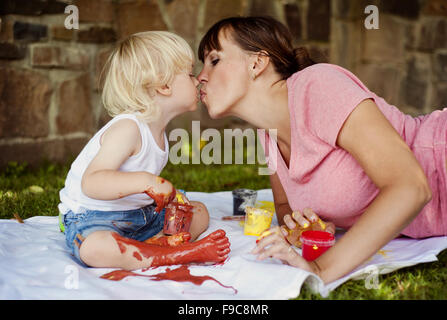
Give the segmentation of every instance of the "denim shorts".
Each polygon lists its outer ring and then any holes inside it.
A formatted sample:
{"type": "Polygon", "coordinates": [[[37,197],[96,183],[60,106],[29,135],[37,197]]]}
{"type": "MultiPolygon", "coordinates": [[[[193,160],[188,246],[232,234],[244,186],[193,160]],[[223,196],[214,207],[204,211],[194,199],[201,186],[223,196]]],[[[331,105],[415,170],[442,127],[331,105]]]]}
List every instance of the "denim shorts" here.
{"type": "Polygon", "coordinates": [[[74,241],[78,234],[85,238],[94,231],[109,231],[116,232],[122,236],[139,241],[143,241],[148,239],[159,233],[163,229],[165,210],[164,208],[160,213],[155,212],[156,205],[152,204],[142,208],[125,211],[106,211],[86,210],[81,213],[74,213],[70,211],[63,215],[62,219],[65,229],[66,243],[74,256],[81,265],[86,266],[80,258],[79,249],[74,241]]]}

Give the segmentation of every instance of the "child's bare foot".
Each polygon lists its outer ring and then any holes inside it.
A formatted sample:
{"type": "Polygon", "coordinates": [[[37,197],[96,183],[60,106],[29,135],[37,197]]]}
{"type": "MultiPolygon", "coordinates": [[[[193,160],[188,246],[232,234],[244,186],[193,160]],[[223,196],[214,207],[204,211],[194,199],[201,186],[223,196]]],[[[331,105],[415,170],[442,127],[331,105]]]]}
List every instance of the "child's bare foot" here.
{"type": "Polygon", "coordinates": [[[198,252],[194,254],[194,258],[191,262],[203,263],[207,262],[218,263],[223,263],[227,258],[230,251],[230,244],[228,239],[224,230],[220,229],[210,234],[206,237],[193,243],[196,245],[196,249],[198,252]]]}
{"type": "Polygon", "coordinates": [[[145,243],[150,244],[162,246],[176,246],[189,242],[191,238],[191,236],[189,232],[183,232],[169,236],[163,236],[155,237],[155,236],[144,241],[145,243]]]}

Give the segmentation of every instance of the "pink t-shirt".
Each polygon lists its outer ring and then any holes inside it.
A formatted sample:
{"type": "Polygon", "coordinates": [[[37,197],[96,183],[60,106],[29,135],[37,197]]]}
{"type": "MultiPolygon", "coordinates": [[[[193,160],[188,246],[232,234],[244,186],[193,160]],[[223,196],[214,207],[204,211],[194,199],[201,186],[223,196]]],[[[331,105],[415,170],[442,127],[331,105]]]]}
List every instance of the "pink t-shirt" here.
{"type": "Polygon", "coordinates": [[[373,99],[381,111],[411,149],[420,163],[428,179],[434,197],[400,234],[416,238],[443,235],[447,235],[447,185],[446,158],[447,108],[414,118],[405,114],[372,92],[354,75],[344,68],[330,64],[316,64],[294,74],[287,79],[288,98],[291,126],[291,153],[289,169],[286,165],[273,139],[265,132],[258,130],[258,136],[265,152],[270,169],[276,171],[287,196],[290,207],[294,210],[302,210],[307,207],[312,208],[322,219],[334,222],[336,226],[347,229],[351,227],[380,192],[355,159],[346,151],[335,144],[342,125],[356,106],[365,99],[373,99]],[[274,153],[269,157],[269,149],[274,153]]]}

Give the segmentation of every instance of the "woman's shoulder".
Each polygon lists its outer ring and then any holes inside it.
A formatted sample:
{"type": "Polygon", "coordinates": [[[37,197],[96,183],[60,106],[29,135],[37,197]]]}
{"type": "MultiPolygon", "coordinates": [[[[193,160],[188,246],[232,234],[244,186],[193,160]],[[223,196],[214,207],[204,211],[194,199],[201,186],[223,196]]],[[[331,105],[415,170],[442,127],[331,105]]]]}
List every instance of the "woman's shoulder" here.
{"type": "Polygon", "coordinates": [[[309,66],[302,70],[296,72],[289,77],[287,81],[293,83],[299,81],[312,81],[325,80],[336,79],[342,77],[342,78],[347,76],[352,77],[353,75],[350,71],[340,66],[334,64],[326,63],[319,63],[309,66]]]}

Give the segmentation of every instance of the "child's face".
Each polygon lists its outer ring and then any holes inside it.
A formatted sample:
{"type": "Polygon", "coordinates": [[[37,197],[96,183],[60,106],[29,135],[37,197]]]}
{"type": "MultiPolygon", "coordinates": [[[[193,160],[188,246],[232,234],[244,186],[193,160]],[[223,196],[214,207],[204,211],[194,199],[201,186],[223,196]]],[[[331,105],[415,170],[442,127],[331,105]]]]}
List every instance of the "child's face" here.
{"type": "Polygon", "coordinates": [[[198,101],[198,88],[199,82],[194,75],[191,68],[189,74],[188,72],[184,72],[176,75],[172,83],[172,95],[171,97],[172,107],[176,109],[181,113],[196,110],[198,101]]]}

